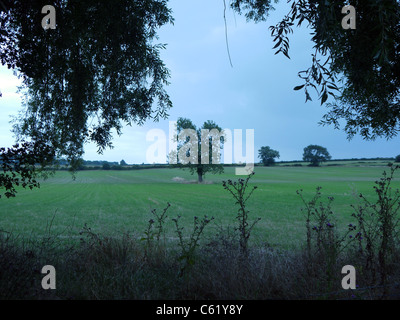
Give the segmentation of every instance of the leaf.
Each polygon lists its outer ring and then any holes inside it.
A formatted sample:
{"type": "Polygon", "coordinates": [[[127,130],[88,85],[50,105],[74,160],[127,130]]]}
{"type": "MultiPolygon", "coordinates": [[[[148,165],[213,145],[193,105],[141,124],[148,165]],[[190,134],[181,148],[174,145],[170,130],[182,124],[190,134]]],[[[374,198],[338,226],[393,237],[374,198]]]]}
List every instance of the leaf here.
{"type": "Polygon", "coordinates": [[[286,51],[283,51],[283,52],[286,57],[290,59],[290,57],[286,51]]]}
{"type": "Polygon", "coordinates": [[[312,101],[311,97],[308,92],[307,90],[306,93],[306,103],[308,101],[312,101]]]}
{"type": "Polygon", "coordinates": [[[182,261],[188,257],[185,255],[181,255],[183,256],[178,257],[177,261],[178,259],[178,261],[182,261]]]}
{"type": "Polygon", "coordinates": [[[321,99],[321,105],[322,105],[327,101],[328,97],[328,95],[326,91],[324,91],[324,92],[321,99]]]}
{"type": "Polygon", "coordinates": [[[273,48],[274,49],[276,49],[278,47],[280,47],[278,46],[282,43],[282,39],[281,38],[273,48]]]}
{"type": "Polygon", "coordinates": [[[305,84],[299,86],[297,86],[293,89],[296,91],[301,90],[303,87],[304,89],[305,84]]]}

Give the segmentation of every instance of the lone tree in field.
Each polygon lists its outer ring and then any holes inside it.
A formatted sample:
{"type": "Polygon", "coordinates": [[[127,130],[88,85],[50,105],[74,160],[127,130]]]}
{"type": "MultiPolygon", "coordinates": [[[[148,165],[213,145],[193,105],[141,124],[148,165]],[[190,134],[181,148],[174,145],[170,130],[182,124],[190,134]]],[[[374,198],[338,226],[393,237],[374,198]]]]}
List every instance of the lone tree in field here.
{"type": "Polygon", "coordinates": [[[259,157],[264,165],[265,166],[270,166],[275,164],[275,158],[280,158],[280,155],[278,151],[272,149],[268,146],[263,146],[259,151],[259,157]]]}
{"type": "Polygon", "coordinates": [[[321,162],[327,161],[331,159],[331,157],[327,149],[321,146],[315,145],[310,145],[305,148],[304,147],[303,159],[304,161],[311,162],[310,166],[319,166],[321,162]]]}
{"type": "Polygon", "coordinates": [[[178,118],[177,123],[177,153],[172,152],[169,156],[169,162],[174,165],[180,168],[188,168],[192,174],[197,173],[199,183],[203,182],[204,175],[209,172],[214,174],[223,173],[224,169],[221,163],[221,156],[220,149],[222,149],[225,139],[223,131],[214,121],[209,120],[205,122],[201,128],[197,128],[190,119],[184,118],[178,118]]]}

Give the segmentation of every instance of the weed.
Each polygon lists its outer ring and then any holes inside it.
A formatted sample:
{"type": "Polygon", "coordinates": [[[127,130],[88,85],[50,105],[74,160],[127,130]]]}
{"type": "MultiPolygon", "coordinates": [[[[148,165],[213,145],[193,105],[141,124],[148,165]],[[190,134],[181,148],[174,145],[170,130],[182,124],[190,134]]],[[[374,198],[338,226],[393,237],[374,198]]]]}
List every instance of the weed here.
{"type": "Polygon", "coordinates": [[[302,193],[303,190],[297,191],[297,193],[301,198],[305,206],[301,211],[306,211],[306,229],[307,247],[306,249],[308,260],[311,261],[317,257],[323,262],[325,263],[326,272],[329,288],[330,290],[333,284],[334,274],[340,255],[350,244],[354,240],[350,233],[355,230],[356,226],[350,225],[347,231],[342,235],[339,234],[337,223],[334,217],[334,213],[331,207],[334,197],[328,197],[327,205],[320,201],[321,195],[321,187],[317,187],[314,197],[309,201],[305,200],[302,193]]]}
{"type": "Polygon", "coordinates": [[[205,227],[215,218],[213,216],[209,219],[206,215],[201,220],[195,215],[194,220],[193,229],[190,235],[188,240],[185,241],[183,233],[183,227],[179,226],[179,220],[181,216],[176,217],[178,218],[171,219],[175,222],[176,230],[179,240],[179,245],[181,249],[181,254],[178,260],[180,261],[184,261],[184,264],[180,272],[180,276],[189,274],[187,273],[195,263],[195,251],[199,243],[200,238],[203,232],[205,227]]]}
{"type": "Polygon", "coordinates": [[[390,165],[390,174],[384,171],[381,179],[375,182],[374,190],[377,196],[375,203],[371,202],[362,193],[359,196],[362,202],[356,206],[352,205],[354,211],[353,216],[357,219],[359,226],[359,231],[356,236],[358,240],[360,253],[365,257],[366,265],[364,267],[372,273],[373,280],[375,280],[376,269],[379,269],[380,279],[380,284],[385,286],[387,282],[389,264],[393,264],[393,255],[398,242],[400,215],[400,191],[397,189],[393,192],[391,185],[395,172],[400,167],[390,165]]]}
{"type": "Polygon", "coordinates": [[[167,218],[167,210],[171,207],[170,203],[167,203],[167,206],[163,210],[161,214],[158,214],[156,209],[153,209],[151,212],[155,220],[151,218],[148,223],[148,226],[145,232],[145,237],[141,237],[141,241],[146,241],[148,251],[152,246],[152,242],[155,240],[158,246],[160,245],[160,240],[163,235],[163,240],[164,247],[166,241],[165,234],[165,230],[164,226],[167,218]]]}
{"type": "Polygon", "coordinates": [[[240,237],[239,242],[241,251],[244,255],[248,255],[248,241],[250,237],[252,229],[255,225],[261,218],[256,219],[251,225],[249,225],[248,218],[249,211],[246,208],[246,204],[248,200],[253,193],[257,188],[255,185],[247,195],[246,190],[248,187],[248,183],[250,179],[255,173],[253,172],[245,179],[238,179],[237,183],[229,179],[228,181],[223,181],[223,186],[225,190],[229,191],[236,201],[239,206],[238,212],[236,218],[238,225],[237,229],[239,232],[240,237]]]}

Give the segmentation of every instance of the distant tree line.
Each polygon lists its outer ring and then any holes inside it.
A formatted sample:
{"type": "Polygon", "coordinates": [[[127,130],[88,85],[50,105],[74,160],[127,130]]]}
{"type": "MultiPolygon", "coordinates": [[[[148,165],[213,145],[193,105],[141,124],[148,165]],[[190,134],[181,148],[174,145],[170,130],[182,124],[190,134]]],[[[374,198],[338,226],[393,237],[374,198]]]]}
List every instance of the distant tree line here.
{"type": "MultiPolygon", "coordinates": [[[[326,148],[318,145],[310,145],[306,147],[305,146],[303,156],[303,161],[310,162],[310,166],[319,166],[323,162],[327,161],[331,159],[331,155],[329,153],[326,148]]],[[[268,146],[263,146],[259,151],[259,157],[264,166],[271,166],[275,164],[275,159],[281,157],[278,151],[272,149],[268,146]]]]}
{"type": "MultiPolygon", "coordinates": [[[[330,161],[347,161],[351,160],[354,161],[377,160],[381,161],[384,160],[391,161],[400,162],[400,155],[391,158],[391,157],[362,158],[340,159],[336,159],[332,160],[331,156],[326,148],[318,145],[310,145],[305,147],[303,151],[303,160],[284,161],[280,161],[281,164],[286,163],[295,163],[299,166],[304,162],[310,162],[309,166],[320,166],[322,162],[330,161]]],[[[264,146],[259,149],[258,154],[259,159],[261,160],[259,164],[265,166],[272,166],[276,163],[275,159],[281,157],[278,151],[274,150],[268,146],[264,146]]]]}
{"type": "MultiPolygon", "coordinates": [[[[170,166],[166,164],[127,164],[126,161],[122,160],[120,162],[99,160],[86,160],[80,159],[78,165],[73,169],[77,171],[90,170],[136,170],[145,169],[162,168],[166,168],[170,166]]],[[[71,165],[70,167],[68,160],[61,159],[54,162],[54,167],[47,167],[51,170],[55,170],[66,171],[71,170],[71,165]]]]}
{"type": "MultiPolygon", "coordinates": [[[[389,161],[400,162],[400,155],[393,157],[358,158],[336,159],[332,159],[326,148],[316,145],[310,145],[304,149],[303,160],[279,161],[280,164],[285,164],[294,163],[294,166],[302,166],[302,163],[309,162],[309,166],[319,166],[324,162],[328,161],[332,162],[347,161],[389,161]]],[[[135,170],[161,168],[165,168],[176,167],[169,164],[129,164],[124,160],[119,161],[121,162],[98,160],[86,160],[80,159],[79,165],[77,166],[76,170],[80,171],[85,170],[135,170]]],[[[279,158],[280,156],[279,152],[267,146],[264,146],[259,149],[259,158],[262,160],[255,166],[272,166],[277,163],[275,159],[279,158]]],[[[51,169],[62,170],[71,170],[67,160],[61,159],[57,161],[57,167],[51,169]]],[[[239,164],[232,163],[234,164],[223,164],[222,167],[235,167],[239,164]]]]}

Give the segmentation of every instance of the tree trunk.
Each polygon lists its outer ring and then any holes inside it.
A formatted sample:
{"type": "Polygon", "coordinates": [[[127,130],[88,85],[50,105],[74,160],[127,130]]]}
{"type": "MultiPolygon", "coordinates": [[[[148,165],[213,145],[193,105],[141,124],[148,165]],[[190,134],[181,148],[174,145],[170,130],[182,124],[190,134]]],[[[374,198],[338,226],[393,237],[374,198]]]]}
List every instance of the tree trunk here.
{"type": "Polygon", "coordinates": [[[199,169],[197,170],[198,178],[198,183],[202,183],[203,181],[203,173],[201,169],[199,169]]]}

